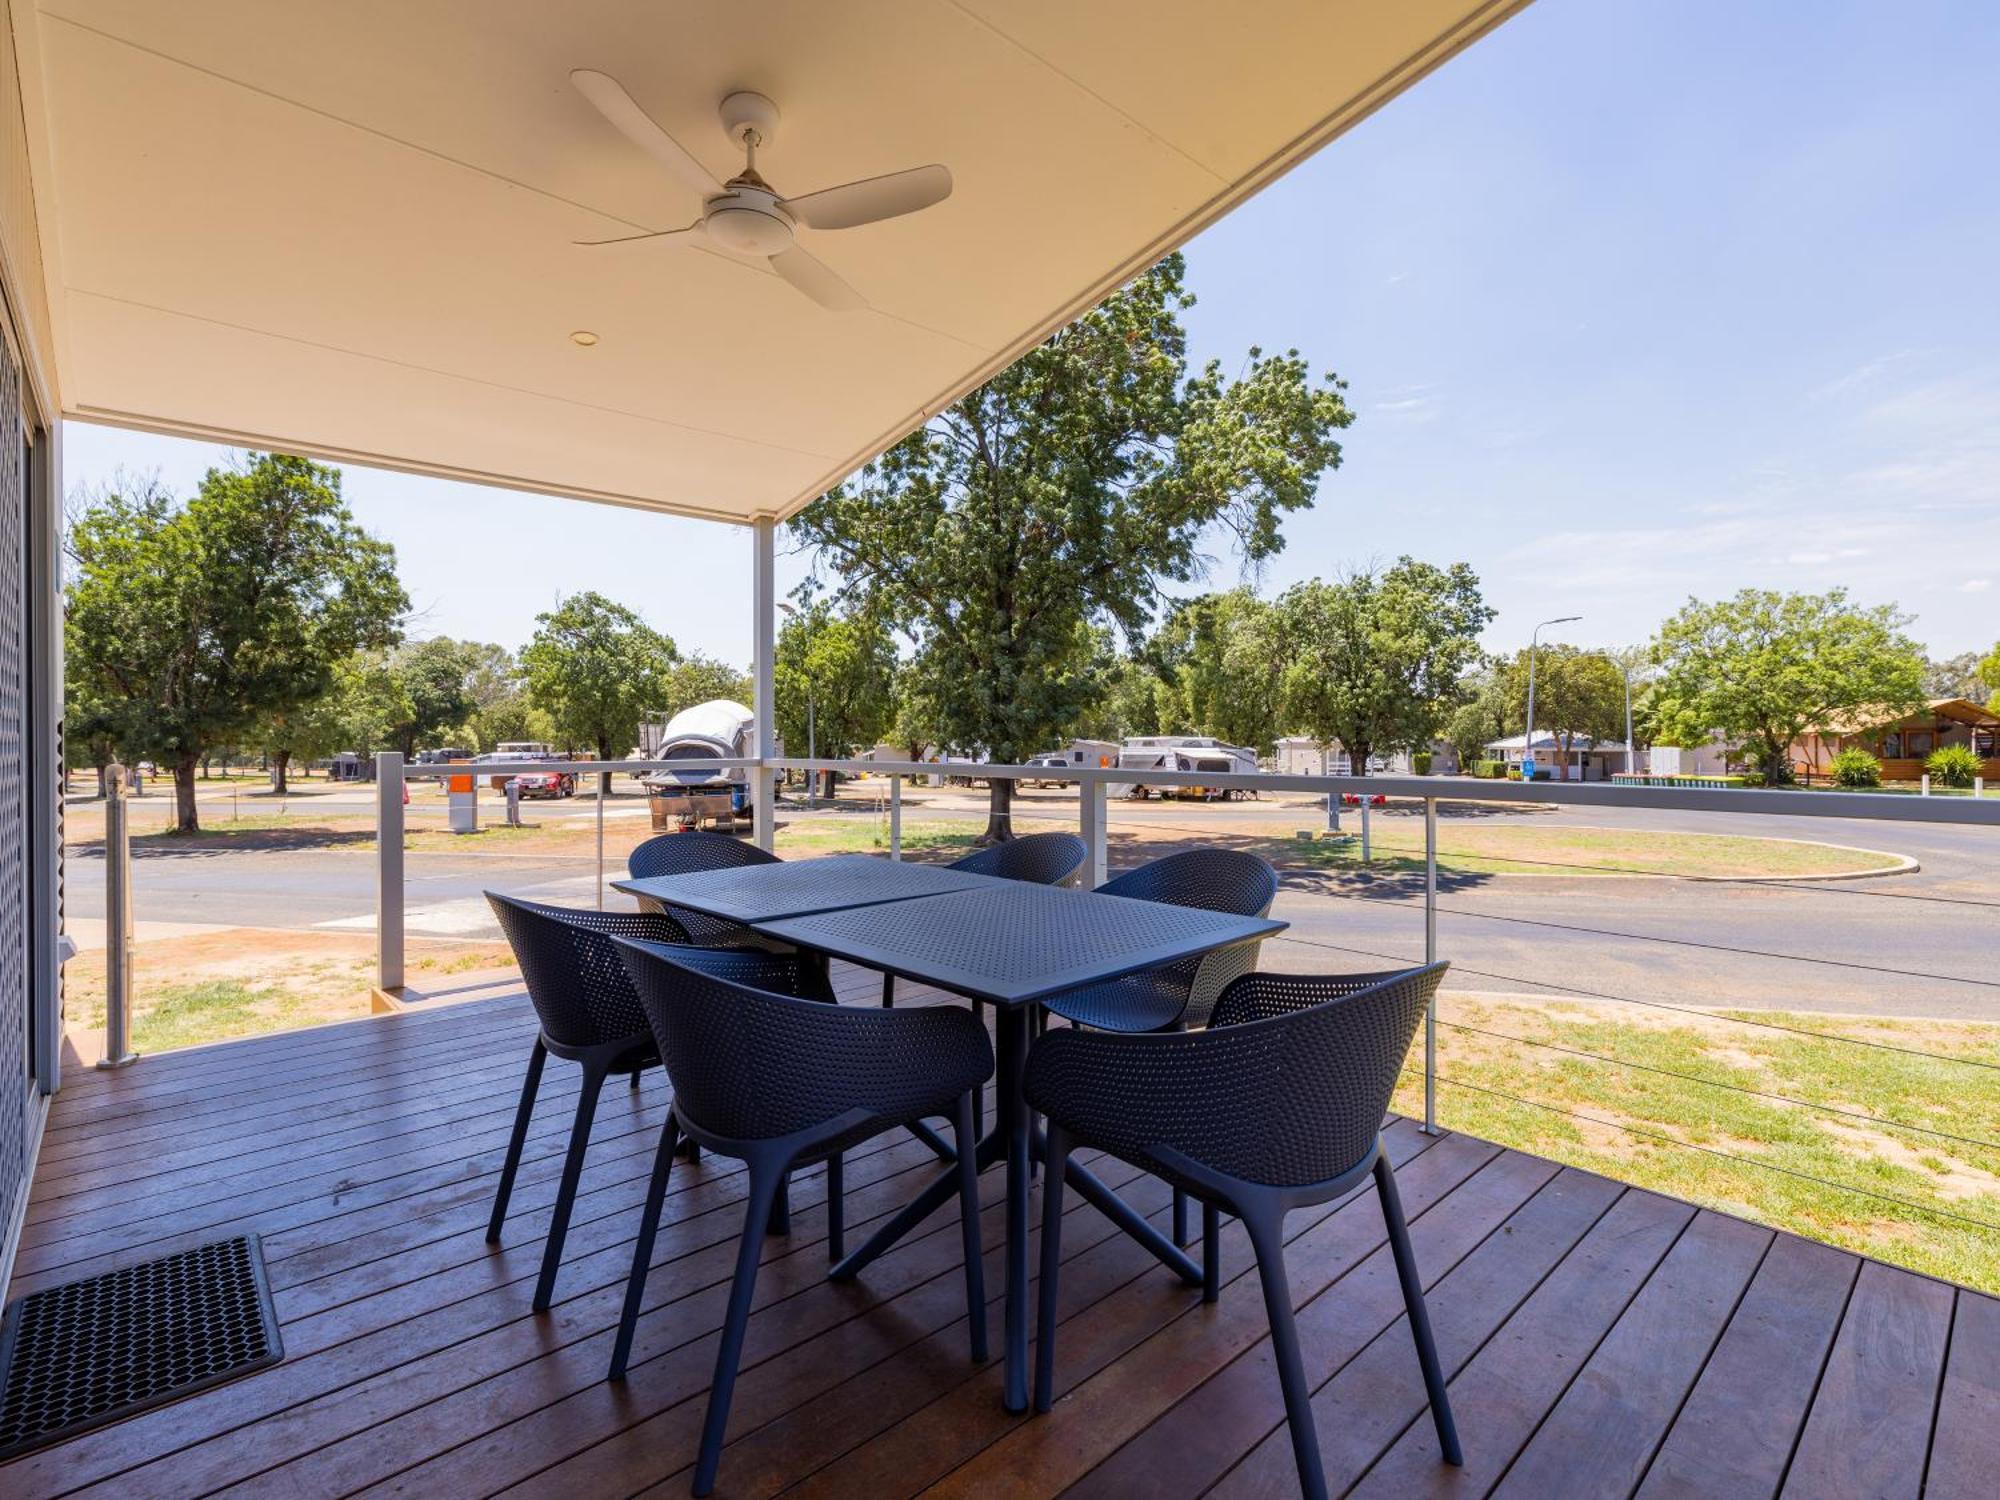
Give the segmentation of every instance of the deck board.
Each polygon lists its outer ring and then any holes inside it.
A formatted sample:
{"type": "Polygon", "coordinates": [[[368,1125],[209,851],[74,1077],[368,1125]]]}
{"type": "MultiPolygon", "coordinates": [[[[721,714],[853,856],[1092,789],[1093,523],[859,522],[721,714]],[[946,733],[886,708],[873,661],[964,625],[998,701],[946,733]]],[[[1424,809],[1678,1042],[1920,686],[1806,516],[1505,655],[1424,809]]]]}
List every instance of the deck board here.
{"type": "MultiPolygon", "coordinates": [[[[235,1231],[261,1233],[287,1350],[281,1365],[0,1467],[9,1500],[64,1496],[685,1494],[742,1210],[743,1173],[719,1158],[675,1171],[628,1382],[614,1389],[602,1377],[667,1089],[659,1075],[604,1095],[552,1312],[527,1308],[577,1087],[573,1068],[550,1067],[501,1247],[482,1235],[534,1021],[522,997],[508,996],[148,1058],[129,1071],[84,1074],[53,1103],[11,1295],[235,1231]]],[[[1373,1193],[1291,1216],[1286,1259],[1329,1477],[1335,1493],[1715,1495],[1919,1493],[1988,1495],[2000,1442],[2000,1302],[1460,1135],[1432,1137],[1394,1121],[1384,1139],[1398,1173],[1469,1460],[1464,1472],[1441,1468],[1373,1193]]],[[[1240,1225],[1226,1225],[1223,1301],[1209,1308],[1074,1196],[1066,1199],[1055,1412],[1030,1419],[1000,1410],[997,1366],[968,1360],[955,1219],[947,1208],[851,1287],[825,1282],[823,1173],[796,1180],[792,1234],[767,1242],[719,1494],[1289,1495],[1296,1487],[1255,1273],[1240,1225]]],[[[849,1235],[893,1212],[936,1167],[916,1141],[888,1134],[849,1156],[849,1235]]],[[[996,1171],[982,1216],[992,1331],[998,1333],[1003,1216],[996,1171]]],[[[1157,1224],[1168,1214],[1164,1185],[1103,1159],[1097,1168],[1157,1224]]],[[[848,1004],[876,1004],[878,980],[840,965],[835,989],[848,1004]]],[[[939,1003],[920,986],[901,985],[899,1004],[939,1003]]]]}

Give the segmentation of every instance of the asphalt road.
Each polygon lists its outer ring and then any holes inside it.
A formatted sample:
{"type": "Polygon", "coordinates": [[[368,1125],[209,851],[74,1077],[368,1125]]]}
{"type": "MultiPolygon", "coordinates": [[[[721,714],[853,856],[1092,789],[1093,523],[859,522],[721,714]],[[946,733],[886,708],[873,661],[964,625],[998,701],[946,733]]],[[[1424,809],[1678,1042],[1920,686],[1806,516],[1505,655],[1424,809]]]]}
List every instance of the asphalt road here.
{"type": "MultiPolygon", "coordinates": [[[[1606,996],[1658,1003],[2000,1020],[2000,830],[1797,816],[1754,817],[1609,808],[1544,808],[1470,813],[1492,821],[1578,824],[1811,839],[1889,850],[1919,859],[1919,873],[1839,882],[1716,882],[1562,874],[1448,878],[1439,898],[1439,952],[1455,964],[1454,988],[1606,996]]],[[[144,931],[156,923],[366,930],[373,927],[375,865],[367,851],[334,849],[244,853],[148,850],[134,862],[135,913],[144,931]]],[[[1273,967],[1350,969],[1422,959],[1422,887],[1411,879],[1301,872],[1288,875],[1275,912],[1293,926],[1266,951],[1273,967]]],[[[407,926],[411,935],[497,937],[480,892],[497,887],[559,902],[589,903],[595,891],[594,861],[529,852],[423,853],[407,862],[407,926]]],[[[1268,801],[1230,804],[1117,804],[1111,829],[1144,823],[1216,833],[1281,819],[1313,827],[1320,814],[1310,804],[1285,808],[1268,801]]],[[[102,924],[102,861],[72,854],[66,904],[71,925],[86,936],[102,924]]],[[[975,811],[984,795],[951,794],[905,810],[910,819],[975,811]]],[[[537,804],[531,818],[592,818],[592,803],[537,804]]],[[[1071,800],[1052,792],[1029,794],[1023,807],[1062,818],[1071,800]]],[[[328,812],[366,809],[366,791],[327,799],[328,812]]],[[[643,815],[634,796],[612,804],[618,821],[643,815]]],[[[1392,808],[1374,815],[1388,826],[1418,815],[1392,808]]]]}

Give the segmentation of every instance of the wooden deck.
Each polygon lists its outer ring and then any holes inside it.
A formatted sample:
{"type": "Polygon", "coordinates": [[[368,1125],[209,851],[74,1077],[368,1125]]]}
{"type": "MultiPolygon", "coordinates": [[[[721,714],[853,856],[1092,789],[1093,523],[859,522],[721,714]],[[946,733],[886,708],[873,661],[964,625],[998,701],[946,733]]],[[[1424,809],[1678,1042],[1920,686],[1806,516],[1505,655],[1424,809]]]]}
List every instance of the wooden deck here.
{"type": "MultiPolygon", "coordinates": [[[[502,1249],[481,1234],[533,1025],[518,996],[161,1056],[114,1075],[74,1072],[50,1119],[12,1294],[238,1230],[262,1233],[287,1347],[282,1365],[0,1468],[5,1496],[391,1493],[428,1496],[686,1494],[740,1213],[741,1175],[715,1159],[676,1173],[627,1385],[603,1380],[634,1225],[666,1096],[662,1079],[606,1092],[553,1312],[532,1316],[528,1298],[573,1099],[575,1070],[552,1064],[502,1249]]],[[[1291,1218],[1288,1260],[1331,1484],[1364,1496],[1623,1496],[1992,1497],[2000,1471],[2000,1301],[1462,1136],[1427,1137],[1401,1121],[1388,1134],[1469,1459],[1463,1472],[1440,1466],[1373,1195],[1291,1218]]],[[[967,1363],[953,1211],[844,1288],[825,1282],[821,1176],[796,1182],[792,1235],[768,1244],[718,1494],[913,1495],[1289,1495],[1296,1485],[1255,1277],[1240,1229],[1226,1230],[1223,1299],[1209,1309],[1088,1208],[1071,1207],[1056,1412],[1028,1420],[1001,1411],[997,1369],[967,1363]]],[[[849,1233],[895,1209],[933,1169],[921,1147],[896,1134],[849,1159],[849,1233]]],[[[1165,1188],[1107,1161],[1102,1168],[1135,1204],[1164,1220],[1165,1188]]],[[[997,1176],[986,1215],[987,1286],[1002,1287],[997,1176]]],[[[844,973],[842,990],[866,1004],[876,981],[844,973]]]]}

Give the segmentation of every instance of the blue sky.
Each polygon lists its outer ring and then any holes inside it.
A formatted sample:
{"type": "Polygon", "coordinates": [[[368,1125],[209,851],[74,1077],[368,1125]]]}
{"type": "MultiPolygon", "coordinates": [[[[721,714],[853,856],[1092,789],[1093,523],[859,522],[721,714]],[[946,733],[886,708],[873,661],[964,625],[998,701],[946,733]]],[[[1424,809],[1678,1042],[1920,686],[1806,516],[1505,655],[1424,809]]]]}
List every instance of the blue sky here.
{"type": "MultiPolygon", "coordinates": [[[[1898,601],[1936,654],[1991,646],[2000,635],[2000,221],[1999,7],[1980,4],[1746,4],[1707,0],[1542,0],[1189,246],[1194,350],[1234,368],[1249,345],[1298,348],[1347,379],[1357,421],[1312,513],[1293,519],[1266,587],[1406,553],[1473,564],[1499,614],[1487,637],[1496,650],[1523,644],[1537,619],[1581,613],[1564,637],[1602,646],[1640,641],[1689,595],[1846,585],[1863,602],[1898,601]]],[[[633,605],[683,645],[740,661],[748,657],[747,534],[729,528],[351,468],[345,490],[362,523],[395,543],[419,614],[413,630],[521,643],[560,594],[593,587],[633,605]]],[[[151,469],[185,492],[222,452],[199,444],[70,424],[65,459],[72,488],[151,469]]],[[[1211,583],[1233,584],[1238,570],[1219,539],[1211,583]]]]}

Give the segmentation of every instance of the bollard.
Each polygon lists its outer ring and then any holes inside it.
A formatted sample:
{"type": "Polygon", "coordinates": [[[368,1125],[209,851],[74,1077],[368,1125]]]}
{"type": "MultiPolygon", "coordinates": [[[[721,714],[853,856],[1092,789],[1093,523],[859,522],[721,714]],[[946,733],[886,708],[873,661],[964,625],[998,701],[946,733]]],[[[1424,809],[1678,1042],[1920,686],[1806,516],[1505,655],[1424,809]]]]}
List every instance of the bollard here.
{"type": "Polygon", "coordinates": [[[1370,795],[1364,791],[1360,796],[1361,808],[1361,847],[1363,864],[1372,862],[1372,855],[1370,813],[1370,795]]]}
{"type": "Polygon", "coordinates": [[[518,776],[507,779],[504,788],[506,805],[505,812],[506,825],[510,827],[522,827],[520,811],[520,784],[518,776]]]}
{"type": "Polygon", "coordinates": [[[106,864],[106,1047],[104,1057],[95,1065],[102,1070],[128,1066],[138,1058],[129,1045],[132,930],[129,831],[126,802],[126,768],[114,761],[107,769],[105,854],[106,864]]]}
{"type": "Polygon", "coordinates": [[[1921,776],[1921,788],[1920,795],[1928,797],[1930,794],[1930,774],[1927,772],[1921,776]]]}

